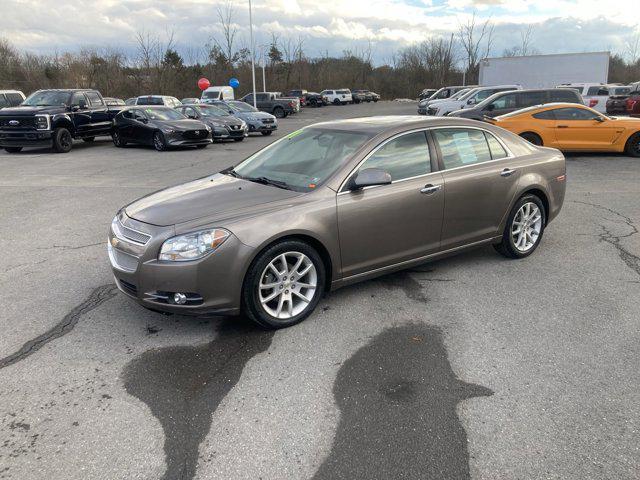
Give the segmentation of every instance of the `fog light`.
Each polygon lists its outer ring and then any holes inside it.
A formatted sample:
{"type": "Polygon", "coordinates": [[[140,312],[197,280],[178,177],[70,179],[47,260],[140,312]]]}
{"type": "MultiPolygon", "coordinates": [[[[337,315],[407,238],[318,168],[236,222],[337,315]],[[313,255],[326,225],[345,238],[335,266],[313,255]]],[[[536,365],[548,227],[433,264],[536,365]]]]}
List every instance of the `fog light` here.
{"type": "Polygon", "coordinates": [[[182,293],[174,293],[173,298],[175,304],[182,305],[186,303],[187,299],[186,295],[182,293]]]}

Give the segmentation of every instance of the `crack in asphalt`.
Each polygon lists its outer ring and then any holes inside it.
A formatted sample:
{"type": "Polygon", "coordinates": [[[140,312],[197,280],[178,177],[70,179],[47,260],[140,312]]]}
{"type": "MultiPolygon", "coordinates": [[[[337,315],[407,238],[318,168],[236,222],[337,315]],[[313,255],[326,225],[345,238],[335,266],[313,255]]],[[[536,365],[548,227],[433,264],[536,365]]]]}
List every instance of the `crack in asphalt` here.
{"type": "Polygon", "coordinates": [[[632,253],[622,245],[621,240],[632,236],[639,233],[638,228],[631,218],[611,208],[598,204],[581,201],[571,201],[574,203],[590,206],[613,214],[621,219],[623,224],[631,228],[630,233],[623,235],[615,235],[604,225],[598,224],[602,230],[602,233],[598,235],[599,239],[615,247],[619,256],[628,267],[633,270],[636,274],[640,275],[640,256],[632,253]]]}
{"type": "Polygon", "coordinates": [[[55,245],[55,244],[50,247],[39,247],[36,249],[41,250],[61,249],[63,250],[75,250],[96,246],[101,245],[105,242],[98,242],[94,243],[75,246],[67,245],[55,245]]]}
{"type": "Polygon", "coordinates": [[[63,317],[63,319],[50,329],[37,337],[28,341],[17,351],[3,358],[0,358],[0,369],[14,364],[22,360],[35,353],[52,340],[63,336],[70,332],[76,325],[82,316],[98,307],[103,303],[112,298],[117,294],[117,287],[113,284],[107,284],[94,289],[84,301],[75,307],[63,317]]]}
{"type": "Polygon", "coordinates": [[[428,479],[450,479],[463,480],[470,479],[468,443],[466,432],[456,412],[459,403],[469,398],[492,395],[493,391],[483,386],[467,383],[457,378],[449,362],[447,352],[439,329],[428,325],[410,324],[385,330],[360,349],[340,367],[333,390],[335,400],[340,410],[340,419],[331,452],[314,475],[313,480],[428,479]]]}
{"type": "Polygon", "coordinates": [[[146,404],[161,425],[165,436],[164,449],[167,467],[162,480],[191,479],[195,477],[199,455],[199,446],[209,432],[214,412],[228,393],[238,382],[246,364],[250,359],[269,348],[274,331],[259,330],[237,318],[222,324],[218,330],[219,336],[210,342],[199,346],[187,346],[169,347],[148,350],[129,362],[123,370],[122,376],[126,391],[146,404]]]}

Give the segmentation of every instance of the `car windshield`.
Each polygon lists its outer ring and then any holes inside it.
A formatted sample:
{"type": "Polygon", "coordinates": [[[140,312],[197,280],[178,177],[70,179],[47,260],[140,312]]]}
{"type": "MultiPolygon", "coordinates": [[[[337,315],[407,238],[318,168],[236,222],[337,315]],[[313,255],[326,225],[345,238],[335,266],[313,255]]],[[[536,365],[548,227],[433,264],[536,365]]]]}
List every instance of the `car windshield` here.
{"type": "Polygon", "coordinates": [[[258,110],[251,105],[248,104],[244,102],[236,101],[230,101],[226,103],[228,103],[230,107],[231,107],[236,110],[248,112],[257,112],[258,110]]]}
{"type": "Polygon", "coordinates": [[[470,92],[470,89],[467,88],[465,89],[460,90],[453,95],[448,99],[452,100],[455,100],[460,99],[466,94],[470,92]]]}
{"type": "Polygon", "coordinates": [[[356,151],[372,137],[369,133],[316,128],[310,127],[295,131],[264,149],[259,151],[237,166],[232,173],[247,179],[267,179],[273,182],[278,182],[293,190],[307,192],[312,190],[325,181],[356,151]]]}
{"type": "Polygon", "coordinates": [[[220,117],[229,116],[229,113],[228,113],[217,106],[213,105],[199,105],[199,110],[202,115],[206,117],[220,117]]]}
{"type": "Polygon", "coordinates": [[[149,119],[154,120],[179,120],[187,118],[181,113],[176,110],[169,108],[148,108],[144,110],[149,119]]]}
{"type": "Polygon", "coordinates": [[[162,97],[138,97],[137,104],[138,105],[164,105],[164,101],[162,97]]]}
{"type": "Polygon", "coordinates": [[[202,96],[203,99],[218,99],[220,96],[220,91],[216,90],[212,90],[208,91],[205,91],[202,96]]]}
{"type": "Polygon", "coordinates": [[[629,87],[616,87],[610,90],[612,96],[613,95],[627,95],[631,92],[631,88],[629,87]]]}
{"type": "Polygon", "coordinates": [[[63,91],[37,91],[28,97],[23,103],[23,105],[32,106],[58,106],[63,105],[68,106],[70,102],[71,93],[63,91]]]}

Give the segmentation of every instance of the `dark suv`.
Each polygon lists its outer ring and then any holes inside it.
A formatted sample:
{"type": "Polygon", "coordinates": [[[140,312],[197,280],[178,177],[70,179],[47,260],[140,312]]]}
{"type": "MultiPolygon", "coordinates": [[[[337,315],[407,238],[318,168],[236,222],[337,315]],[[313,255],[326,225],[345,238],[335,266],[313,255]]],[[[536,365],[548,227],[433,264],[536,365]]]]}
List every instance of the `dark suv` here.
{"type": "Polygon", "coordinates": [[[574,90],[550,88],[548,89],[540,89],[518,90],[505,92],[501,92],[494,94],[472,108],[460,110],[450,113],[449,116],[481,120],[485,117],[495,117],[509,113],[524,108],[536,105],[559,102],[583,104],[583,100],[580,94],[574,90]]]}

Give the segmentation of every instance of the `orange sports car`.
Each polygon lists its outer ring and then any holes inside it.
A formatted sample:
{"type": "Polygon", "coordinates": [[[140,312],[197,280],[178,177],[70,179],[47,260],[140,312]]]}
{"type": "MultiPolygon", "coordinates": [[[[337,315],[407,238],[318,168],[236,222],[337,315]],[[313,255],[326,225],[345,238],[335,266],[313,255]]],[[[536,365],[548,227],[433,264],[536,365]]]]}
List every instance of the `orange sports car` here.
{"type": "Polygon", "coordinates": [[[552,103],[523,109],[491,119],[487,118],[489,122],[506,129],[526,139],[535,145],[552,147],[565,151],[622,152],[635,157],[640,157],[640,119],[627,117],[609,117],[583,105],[568,103],[552,103]]]}

